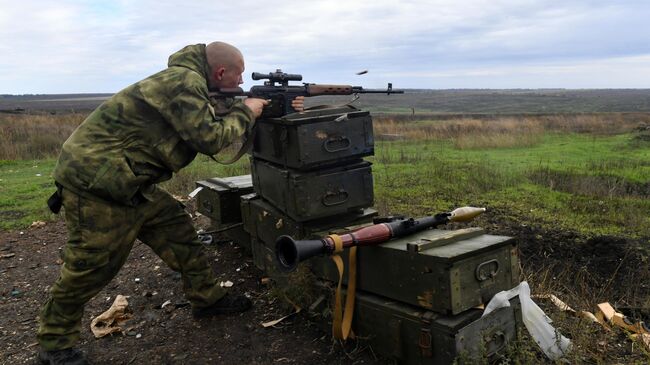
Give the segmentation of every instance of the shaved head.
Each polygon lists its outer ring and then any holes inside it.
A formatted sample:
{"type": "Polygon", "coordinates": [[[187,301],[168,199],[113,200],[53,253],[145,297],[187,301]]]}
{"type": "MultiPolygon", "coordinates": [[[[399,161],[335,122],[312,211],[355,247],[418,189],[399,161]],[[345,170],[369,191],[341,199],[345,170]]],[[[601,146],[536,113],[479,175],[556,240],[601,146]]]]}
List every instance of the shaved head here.
{"type": "Polygon", "coordinates": [[[224,42],[212,42],[206,46],[206,57],[210,70],[210,75],[208,81],[209,87],[218,89],[221,88],[232,88],[237,87],[243,83],[242,74],[245,70],[243,55],[236,47],[224,42]]]}
{"type": "Polygon", "coordinates": [[[206,58],[211,69],[214,70],[220,67],[224,67],[228,68],[243,62],[243,55],[237,48],[227,43],[218,41],[210,43],[206,47],[206,58]]]}

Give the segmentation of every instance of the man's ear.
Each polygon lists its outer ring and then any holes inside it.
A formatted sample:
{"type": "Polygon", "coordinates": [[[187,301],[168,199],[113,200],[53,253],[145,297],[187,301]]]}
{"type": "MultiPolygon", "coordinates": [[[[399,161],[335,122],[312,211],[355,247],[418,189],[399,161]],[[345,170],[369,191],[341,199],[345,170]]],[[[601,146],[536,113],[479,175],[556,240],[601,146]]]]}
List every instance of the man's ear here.
{"type": "Polygon", "coordinates": [[[223,67],[217,67],[213,74],[214,78],[218,81],[222,80],[223,76],[225,72],[225,68],[223,67]]]}

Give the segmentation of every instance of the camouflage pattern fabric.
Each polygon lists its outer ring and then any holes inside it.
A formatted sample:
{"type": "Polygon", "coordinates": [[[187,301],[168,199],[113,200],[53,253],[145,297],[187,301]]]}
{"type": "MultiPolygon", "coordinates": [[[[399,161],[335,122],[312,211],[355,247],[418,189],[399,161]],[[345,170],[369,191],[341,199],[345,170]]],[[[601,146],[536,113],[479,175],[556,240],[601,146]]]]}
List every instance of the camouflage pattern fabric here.
{"type": "Polygon", "coordinates": [[[252,129],[254,118],[251,110],[238,100],[210,101],[208,93],[209,69],[203,44],[188,46],[169,57],[168,68],[132,85],[117,93],[89,115],[64,144],[53,177],[63,188],[62,194],[69,240],[65,248],[60,276],[51,289],[51,296],[41,311],[38,341],[45,351],[70,348],[78,341],[84,305],[114,277],[126,260],[136,238],[148,245],[174,270],[181,272],[186,296],[194,308],[209,307],[226,293],[216,283],[210,266],[202,255],[201,246],[190,218],[177,201],[156,186],[190,163],[198,153],[213,155],[252,129]]]}
{"type": "Polygon", "coordinates": [[[133,199],[147,186],[170,179],[174,173],[190,163],[198,153],[213,155],[243,135],[249,132],[254,121],[252,111],[241,101],[231,99],[228,103],[216,106],[209,100],[208,85],[209,70],[205,54],[205,45],[200,44],[187,47],[170,56],[168,68],[130,86],[114,95],[91,114],[75,131],[64,144],[54,174],[55,180],[65,187],[85,196],[94,196],[127,205],[135,205],[138,201],[133,199]]]}
{"type": "Polygon", "coordinates": [[[47,351],[73,347],[79,338],[84,305],[112,280],[126,260],[136,238],[146,244],[174,270],[180,272],[186,297],[195,308],[207,307],[219,299],[226,293],[217,283],[211,268],[203,254],[202,247],[190,218],[180,203],[163,190],[155,188],[150,194],[155,200],[133,207],[87,199],[64,188],[62,193],[69,239],[64,250],[64,258],[60,276],[51,289],[51,296],[41,311],[38,338],[41,347],[47,351]]]}

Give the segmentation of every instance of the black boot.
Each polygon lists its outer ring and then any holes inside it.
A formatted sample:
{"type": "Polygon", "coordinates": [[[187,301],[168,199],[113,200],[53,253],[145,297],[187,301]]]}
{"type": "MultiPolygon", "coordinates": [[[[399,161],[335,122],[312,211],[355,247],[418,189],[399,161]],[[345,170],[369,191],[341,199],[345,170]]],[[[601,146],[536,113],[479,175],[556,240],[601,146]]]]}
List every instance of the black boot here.
{"type": "Polygon", "coordinates": [[[226,294],[226,295],[210,306],[203,308],[193,309],[192,313],[195,318],[202,318],[222,314],[230,314],[244,312],[252,307],[252,301],[243,295],[236,295],[226,294]]]}
{"type": "Polygon", "coordinates": [[[45,365],[47,364],[52,365],[90,365],[82,352],[74,348],[68,348],[68,349],[49,351],[45,351],[41,350],[38,354],[38,360],[40,364],[45,365]]]}

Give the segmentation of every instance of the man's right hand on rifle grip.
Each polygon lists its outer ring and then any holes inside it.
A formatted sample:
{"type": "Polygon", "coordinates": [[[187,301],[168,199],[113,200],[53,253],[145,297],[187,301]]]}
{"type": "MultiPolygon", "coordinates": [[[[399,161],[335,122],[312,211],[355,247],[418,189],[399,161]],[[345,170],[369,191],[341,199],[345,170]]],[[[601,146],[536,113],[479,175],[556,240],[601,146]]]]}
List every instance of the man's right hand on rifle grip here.
{"type": "Polygon", "coordinates": [[[262,114],[263,107],[269,104],[269,101],[264,99],[256,98],[246,98],[243,102],[253,113],[256,119],[262,114]]]}

